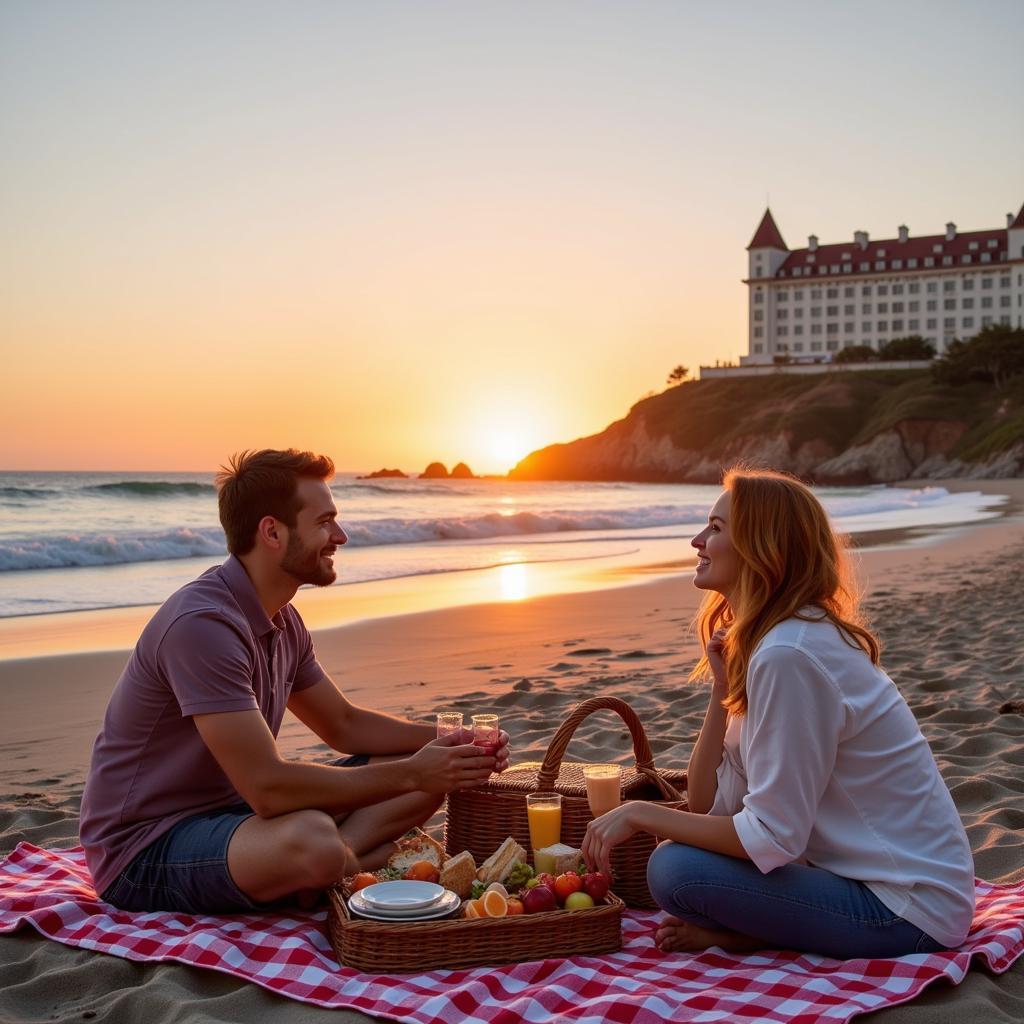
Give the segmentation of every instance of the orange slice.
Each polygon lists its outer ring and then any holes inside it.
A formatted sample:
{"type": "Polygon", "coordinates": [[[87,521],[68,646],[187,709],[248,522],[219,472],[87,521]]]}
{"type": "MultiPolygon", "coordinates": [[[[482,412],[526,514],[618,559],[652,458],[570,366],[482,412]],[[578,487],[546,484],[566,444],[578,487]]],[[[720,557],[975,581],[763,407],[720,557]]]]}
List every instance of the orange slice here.
{"type": "Polygon", "coordinates": [[[484,893],[479,902],[484,915],[497,918],[506,916],[508,912],[508,900],[502,893],[495,890],[489,890],[484,893]]]}
{"type": "Polygon", "coordinates": [[[473,919],[481,917],[481,915],[478,901],[474,900],[469,900],[465,905],[463,913],[463,916],[468,919],[473,919]]]}

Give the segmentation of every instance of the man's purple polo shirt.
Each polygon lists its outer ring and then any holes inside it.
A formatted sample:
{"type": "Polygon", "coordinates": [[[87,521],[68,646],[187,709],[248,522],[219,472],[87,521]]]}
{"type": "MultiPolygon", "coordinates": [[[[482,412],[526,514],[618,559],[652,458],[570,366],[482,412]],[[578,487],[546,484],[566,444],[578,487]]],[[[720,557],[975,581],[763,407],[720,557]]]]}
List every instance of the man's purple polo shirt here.
{"type": "Polygon", "coordinates": [[[137,854],[185,817],[201,812],[243,802],[200,737],[191,715],[258,709],[276,738],[290,694],[318,683],[325,675],[314,654],[312,640],[298,613],[289,604],[269,619],[242,564],[230,555],[223,565],[211,569],[173,594],[147,624],[114,690],[94,749],[81,807],[81,839],[98,893],[104,892],[137,854]]]}

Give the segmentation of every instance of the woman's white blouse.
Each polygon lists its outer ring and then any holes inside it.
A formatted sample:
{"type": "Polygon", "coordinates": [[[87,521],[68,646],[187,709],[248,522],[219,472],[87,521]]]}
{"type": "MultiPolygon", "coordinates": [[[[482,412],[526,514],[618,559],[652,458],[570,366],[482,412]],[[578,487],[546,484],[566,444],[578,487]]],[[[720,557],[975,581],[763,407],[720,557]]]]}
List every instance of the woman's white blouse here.
{"type": "Polygon", "coordinates": [[[974,914],[974,870],[970,847],[959,815],[914,717],[895,685],[859,648],[852,647],[828,620],[806,621],[793,618],[774,627],[757,646],[748,667],[746,716],[730,716],[712,814],[731,815],[744,850],[763,873],[798,860],[862,882],[891,910],[948,947],[963,943],[974,914]]]}

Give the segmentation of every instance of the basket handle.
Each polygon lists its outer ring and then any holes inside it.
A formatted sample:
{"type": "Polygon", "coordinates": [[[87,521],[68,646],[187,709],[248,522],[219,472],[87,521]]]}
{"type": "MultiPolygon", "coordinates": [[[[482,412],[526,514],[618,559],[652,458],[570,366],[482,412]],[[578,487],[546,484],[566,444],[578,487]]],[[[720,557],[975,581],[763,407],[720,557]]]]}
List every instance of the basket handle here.
{"type": "Polygon", "coordinates": [[[592,713],[605,709],[615,711],[623,720],[631,734],[637,771],[657,786],[667,801],[678,801],[682,799],[680,793],[664,779],[655,767],[652,753],[642,724],[633,709],[621,698],[607,696],[588,699],[576,706],[552,738],[537,776],[538,791],[552,790],[558,775],[562,759],[577,727],[592,713]]]}

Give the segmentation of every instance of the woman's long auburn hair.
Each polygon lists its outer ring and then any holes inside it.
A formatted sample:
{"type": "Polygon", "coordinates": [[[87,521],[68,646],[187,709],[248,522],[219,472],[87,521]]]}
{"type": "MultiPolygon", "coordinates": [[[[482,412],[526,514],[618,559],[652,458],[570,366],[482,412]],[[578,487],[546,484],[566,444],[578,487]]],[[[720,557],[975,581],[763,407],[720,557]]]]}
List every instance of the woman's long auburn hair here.
{"type": "Polygon", "coordinates": [[[718,592],[708,591],[700,607],[696,623],[703,653],[690,679],[706,678],[711,672],[706,648],[715,631],[724,626],[728,630],[723,650],[728,680],[728,692],[723,704],[730,714],[743,715],[747,708],[746,676],[753,650],[771,628],[789,618],[818,618],[823,613],[836,627],[847,643],[864,651],[875,665],[879,662],[880,643],[862,621],[855,578],[842,541],[833,530],[824,509],[808,487],[795,478],[781,472],[736,467],[727,471],[722,484],[731,496],[729,531],[738,559],[738,572],[731,603],[718,592]],[[820,611],[813,616],[801,615],[800,610],[810,606],[820,611]]]}

